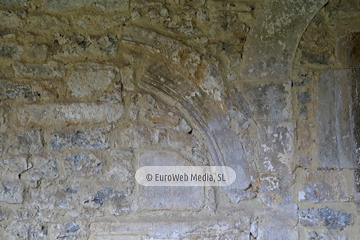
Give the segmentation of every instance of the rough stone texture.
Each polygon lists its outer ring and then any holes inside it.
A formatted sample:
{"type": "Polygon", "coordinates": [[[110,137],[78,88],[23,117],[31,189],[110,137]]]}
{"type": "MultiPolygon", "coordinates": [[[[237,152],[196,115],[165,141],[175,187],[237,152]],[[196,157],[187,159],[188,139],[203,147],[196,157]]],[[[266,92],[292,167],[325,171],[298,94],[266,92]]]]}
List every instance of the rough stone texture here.
{"type": "Polygon", "coordinates": [[[34,185],[31,186],[37,186],[37,184],[41,182],[44,185],[48,185],[55,179],[59,177],[58,163],[57,159],[54,159],[51,157],[34,156],[29,160],[30,164],[31,162],[32,168],[27,170],[22,173],[21,172],[20,178],[28,181],[34,185]]]}
{"type": "Polygon", "coordinates": [[[58,63],[52,61],[45,64],[24,64],[18,63],[14,64],[14,76],[18,77],[31,78],[60,78],[64,77],[64,70],[60,67],[58,63]]]}
{"type": "Polygon", "coordinates": [[[4,134],[0,134],[0,157],[2,157],[5,151],[5,146],[6,148],[5,142],[6,144],[6,137],[8,137],[4,134]]]}
{"type": "Polygon", "coordinates": [[[80,98],[94,93],[94,92],[106,90],[114,79],[116,72],[116,68],[109,66],[105,66],[97,64],[90,64],[92,65],[78,66],[72,74],[67,82],[68,87],[71,89],[73,96],[80,98]]]}
{"type": "Polygon", "coordinates": [[[92,154],[78,154],[74,155],[68,154],[64,165],[65,169],[69,176],[81,177],[94,175],[96,176],[100,176],[103,165],[103,164],[99,158],[92,154]]]}
{"type": "Polygon", "coordinates": [[[30,31],[37,32],[42,32],[48,30],[60,29],[69,27],[69,24],[66,18],[59,18],[51,16],[33,16],[28,19],[27,27],[30,31]]]}
{"type": "Polygon", "coordinates": [[[33,130],[33,131],[21,133],[17,137],[14,141],[10,148],[10,151],[16,154],[31,154],[38,153],[42,152],[44,148],[42,140],[41,132],[38,130],[33,130]]]}
{"type": "Polygon", "coordinates": [[[334,210],[328,207],[323,207],[325,208],[317,209],[313,208],[309,209],[301,209],[299,213],[300,219],[301,224],[305,226],[311,226],[309,227],[317,226],[317,227],[322,225],[326,227],[326,228],[339,230],[341,231],[349,225],[352,224],[352,214],[350,213],[334,211],[334,210]]]}
{"type": "Polygon", "coordinates": [[[260,159],[259,164],[258,162],[260,172],[270,172],[285,173],[290,171],[293,167],[294,163],[292,159],[294,151],[294,142],[293,144],[294,129],[293,124],[289,122],[258,122],[259,155],[260,159]]]}
{"type": "Polygon", "coordinates": [[[30,168],[31,168],[32,164],[28,163],[27,159],[24,157],[10,157],[12,158],[7,158],[0,163],[1,174],[2,178],[11,180],[15,180],[20,179],[21,175],[21,173],[25,171],[30,168]]]}
{"type": "Polygon", "coordinates": [[[290,87],[289,83],[271,83],[269,84],[246,84],[244,92],[245,98],[249,103],[251,109],[254,113],[255,117],[259,119],[270,120],[285,120],[291,118],[291,98],[290,87]]]}
{"type": "Polygon", "coordinates": [[[128,9],[129,5],[129,0],[119,0],[121,1],[113,0],[85,0],[86,5],[95,5],[95,7],[104,11],[119,11],[117,10],[123,11],[128,9]]]}
{"type": "Polygon", "coordinates": [[[108,130],[101,128],[85,128],[87,129],[68,131],[56,131],[52,132],[49,141],[49,149],[53,151],[60,150],[65,147],[70,148],[78,147],[76,148],[95,149],[99,148],[101,149],[110,147],[109,146],[108,130]]]}
{"type": "Polygon", "coordinates": [[[323,202],[344,201],[348,201],[352,196],[353,191],[353,187],[347,176],[351,176],[351,171],[349,170],[338,171],[330,170],[320,170],[317,171],[306,173],[305,179],[301,184],[298,195],[298,200],[304,202],[323,202]]]}
{"type": "Polygon", "coordinates": [[[72,59],[76,61],[80,61],[106,59],[113,58],[117,49],[118,37],[113,35],[97,36],[93,36],[89,37],[87,36],[72,32],[74,33],[62,34],[58,34],[54,35],[55,49],[55,53],[53,56],[56,60],[68,61],[72,59]]]}
{"type": "Polygon", "coordinates": [[[302,34],[309,22],[317,12],[326,2],[325,0],[320,1],[312,0],[295,0],[286,2],[278,1],[272,2],[266,1],[260,17],[256,19],[254,26],[251,31],[249,38],[245,47],[244,56],[249,61],[245,61],[242,70],[243,75],[250,78],[267,79],[287,79],[290,75],[290,70],[291,64],[289,64],[295,52],[298,43],[302,34]]]}
{"type": "Polygon", "coordinates": [[[0,240],[148,239],[241,239],[357,239],[360,234],[359,222],[360,182],[360,116],[359,27],[359,0],[331,0],[325,4],[326,0],[250,0],[246,1],[182,0],[0,0],[0,240]],[[147,187],[139,185],[135,179],[136,169],[147,165],[229,166],[235,170],[237,177],[233,185],[222,187],[147,187]]]}
{"type": "Polygon", "coordinates": [[[17,203],[21,203],[23,202],[23,198],[22,193],[23,195],[24,188],[22,183],[10,182],[1,182],[0,189],[0,202],[17,203]]]}
{"type": "Polygon", "coordinates": [[[0,98],[4,101],[8,100],[27,101],[37,101],[35,100],[41,99],[45,101],[52,97],[55,94],[50,91],[45,90],[39,83],[35,82],[33,82],[30,84],[15,83],[8,80],[1,79],[0,82],[0,98]]]}
{"type": "MultiPolygon", "coordinates": [[[[149,187],[139,186],[139,198],[138,202],[140,209],[157,210],[161,209],[186,210],[199,210],[203,207],[204,201],[204,189],[201,187],[149,187]],[[187,195],[182,195],[185,190],[187,195]]],[[[190,166],[189,162],[174,153],[168,152],[162,152],[144,151],[140,153],[140,167],[145,166],[190,166]]]]}
{"type": "Polygon", "coordinates": [[[154,52],[160,52],[166,58],[172,61],[175,66],[179,65],[185,69],[189,72],[190,76],[194,76],[197,70],[198,65],[201,63],[201,59],[199,55],[195,53],[192,53],[190,49],[185,45],[180,42],[170,38],[161,35],[149,30],[133,27],[126,27],[123,32],[123,40],[127,42],[136,43],[145,46],[149,51],[154,52]],[[161,49],[161,51],[158,50],[161,49]]]}
{"type": "Polygon", "coordinates": [[[106,179],[115,181],[128,183],[134,180],[134,166],[133,168],[134,157],[133,153],[129,151],[124,151],[118,150],[116,151],[112,151],[110,155],[111,155],[111,162],[108,163],[108,168],[104,174],[106,178],[106,179]]]}
{"type": "Polygon", "coordinates": [[[16,15],[16,12],[12,11],[0,11],[0,25],[1,29],[3,29],[22,28],[24,25],[24,21],[16,15]]]}
{"type": "Polygon", "coordinates": [[[92,104],[80,103],[78,104],[74,103],[70,105],[25,105],[18,108],[17,114],[17,118],[18,122],[22,125],[43,126],[55,126],[72,124],[91,123],[97,123],[106,122],[110,123],[119,120],[123,114],[124,110],[122,104],[116,103],[92,104]]]}
{"type": "Polygon", "coordinates": [[[23,52],[23,51],[22,47],[10,42],[2,42],[4,43],[0,43],[0,59],[10,59],[19,60],[23,52]]]}
{"type": "Polygon", "coordinates": [[[95,223],[91,225],[91,240],[98,240],[102,239],[111,240],[113,237],[117,239],[131,239],[132,236],[135,239],[140,239],[144,237],[146,239],[233,239],[236,237],[241,237],[238,239],[246,239],[245,236],[249,238],[249,232],[246,225],[249,225],[249,219],[245,218],[238,220],[226,218],[228,219],[215,219],[208,221],[183,221],[163,222],[155,221],[147,223],[132,222],[128,223],[95,223]],[[109,234],[104,234],[106,232],[109,234]]]}
{"type": "Polygon", "coordinates": [[[1,5],[7,7],[28,7],[28,0],[3,0],[0,4],[1,5]]]}
{"type": "Polygon", "coordinates": [[[356,146],[355,135],[353,125],[356,118],[355,117],[353,111],[354,104],[356,104],[356,98],[354,103],[352,97],[353,96],[357,96],[358,91],[356,88],[356,92],[352,92],[352,87],[357,85],[360,80],[357,75],[353,76],[351,70],[340,70],[324,73],[319,79],[317,89],[317,102],[316,123],[318,151],[318,159],[320,167],[325,167],[352,168],[358,166],[356,152],[356,146]]]}

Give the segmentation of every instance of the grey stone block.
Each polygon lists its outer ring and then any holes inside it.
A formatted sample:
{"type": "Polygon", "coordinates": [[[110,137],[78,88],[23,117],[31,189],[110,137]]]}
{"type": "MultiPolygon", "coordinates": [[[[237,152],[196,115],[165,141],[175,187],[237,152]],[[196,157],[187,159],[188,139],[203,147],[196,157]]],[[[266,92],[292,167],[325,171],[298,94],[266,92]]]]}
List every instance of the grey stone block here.
{"type": "Polygon", "coordinates": [[[22,55],[23,51],[23,48],[20,46],[14,43],[8,42],[4,42],[0,43],[0,60],[4,60],[8,59],[19,60],[22,55]]]}
{"type": "Polygon", "coordinates": [[[17,119],[20,124],[27,127],[28,125],[41,127],[48,126],[54,126],[74,124],[97,123],[106,122],[108,123],[115,122],[121,118],[124,112],[124,106],[120,103],[105,103],[101,104],[91,103],[88,104],[84,103],[74,103],[69,105],[65,104],[53,104],[41,105],[35,104],[18,106],[16,113],[17,119]]]}
{"type": "Polygon", "coordinates": [[[352,224],[353,220],[353,214],[340,211],[336,211],[328,207],[318,208],[302,209],[299,211],[299,215],[300,223],[305,226],[310,227],[317,227],[324,226],[329,229],[333,229],[341,231],[345,229],[348,226],[352,224]]]}
{"type": "Polygon", "coordinates": [[[65,147],[71,148],[74,147],[89,149],[101,149],[108,148],[109,146],[108,130],[101,128],[89,128],[91,127],[82,130],[66,131],[56,131],[52,132],[49,141],[49,149],[53,151],[58,151],[65,147]]]}
{"type": "Polygon", "coordinates": [[[22,29],[25,23],[22,19],[18,17],[15,11],[0,11],[0,28],[3,29],[22,29]]]}
{"type": "Polygon", "coordinates": [[[280,82],[278,83],[265,83],[261,84],[257,83],[245,84],[243,90],[245,98],[248,102],[252,111],[253,116],[258,119],[269,120],[286,120],[291,118],[292,112],[291,99],[290,82],[280,82]]]}
{"type": "Polygon", "coordinates": [[[258,139],[259,143],[258,147],[259,153],[259,162],[258,164],[260,172],[269,172],[285,173],[290,172],[293,167],[294,163],[293,155],[294,151],[294,125],[290,122],[276,122],[272,121],[270,122],[258,122],[258,139]]]}
{"type": "MultiPolygon", "coordinates": [[[[149,187],[139,186],[139,193],[138,204],[140,209],[153,210],[169,210],[182,211],[187,210],[198,211],[204,206],[204,187],[149,187]]],[[[140,166],[189,166],[190,163],[175,153],[160,151],[142,151],[140,154],[140,166]]]]}
{"type": "Polygon", "coordinates": [[[104,165],[101,160],[94,155],[92,154],[86,154],[80,153],[82,154],[75,154],[77,155],[69,154],[67,155],[65,163],[65,169],[69,177],[73,177],[78,178],[76,177],[95,176],[101,176],[101,171],[104,165]]]}
{"type": "Polygon", "coordinates": [[[299,104],[301,104],[310,103],[311,101],[311,96],[310,92],[306,91],[307,92],[297,92],[297,100],[299,104]]]}
{"type": "Polygon", "coordinates": [[[334,168],[352,168],[357,166],[358,152],[356,144],[358,136],[358,127],[359,123],[358,113],[353,111],[358,109],[358,99],[354,99],[359,95],[353,91],[359,91],[354,86],[359,85],[360,80],[359,75],[355,75],[351,70],[338,70],[326,72],[320,76],[318,83],[316,97],[317,95],[316,118],[317,145],[318,149],[317,157],[320,167],[334,168]]]}
{"type": "Polygon", "coordinates": [[[301,179],[300,188],[298,199],[302,202],[313,202],[317,203],[338,201],[343,202],[348,201],[353,195],[354,185],[348,179],[347,177],[354,173],[350,170],[319,170],[313,172],[303,173],[306,174],[305,179],[301,179]]]}
{"type": "Polygon", "coordinates": [[[9,150],[10,151],[16,154],[29,154],[39,153],[43,151],[44,149],[41,133],[39,130],[32,130],[32,131],[19,134],[18,136],[12,144],[12,145],[9,150]]]}
{"type": "Polygon", "coordinates": [[[10,182],[4,182],[0,183],[0,202],[17,203],[22,203],[23,201],[23,194],[24,188],[22,183],[10,182]]]}

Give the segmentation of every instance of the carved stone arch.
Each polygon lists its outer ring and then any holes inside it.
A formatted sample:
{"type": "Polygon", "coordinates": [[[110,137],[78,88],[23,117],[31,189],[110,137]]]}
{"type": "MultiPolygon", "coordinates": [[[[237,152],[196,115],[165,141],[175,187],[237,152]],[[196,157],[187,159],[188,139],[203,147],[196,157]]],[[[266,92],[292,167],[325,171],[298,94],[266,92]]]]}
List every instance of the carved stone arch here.
{"type": "Polygon", "coordinates": [[[272,0],[265,0],[262,10],[252,27],[245,45],[241,70],[241,76],[246,79],[271,79],[288,80],[291,74],[292,66],[292,61],[300,39],[306,28],[315,15],[329,0],[294,0],[290,1],[272,0]]]}
{"type": "Polygon", "coordinates": [[[242,144],[239,138],[232,130],[227,128],[228,120],[224,112],[213,99],[192,81],[177,71],[173,69],[157,59],[148,56],[151,63],[146,65],[142,75],[136,83],[141,92],[147,93],[151,94],[154,98],[164,103],[189,122],[192,128],[196,129],[203,136],[212,160],[212,165],[219,166],[227,166],[233,168],[237,175],[235,182],[229,186],[222,188],[235,203],[241,199],[248,198],[244,196],[252,196],[251,187],[256,171],[252,164],[248,162],[243,151],[242,144]],[[245,190],[249,190],[248,192],[244,193],[245,190]]]}
{"type": "MultiPolygon", "coordinates": [[[[351,186],[352,190],[348,193],[348,197],[360,200],[360,167],[359,163],[360,129],[359,117],[360,91],[360,54],[357,50],[360,43],[360,19],[357,14],[359,7],[356,1],[346,0],[348,1],[331,1],[316,14],[301,37],[300,43],[296,50],[296,55],[292,63],[293,72],[292,76],[293,84],[293,91],[297,97],[294,112],[298,120],[299,132],[314,131],[313,138],[315,148],[312,157],[313,161],[308,162],[300,160],[300,166],[307,168],[312,165],[318,167],[317,175],[325,175],[329,169],[334,169],[334,174],[340,174],[347,171],[351,174],[355,174],[355,186],[351,186]],[[314,115],[313,120],[308,112],[313,111],[314,115]]],[[[297,142],[298,156],[311,156],[308,145],[305,141],[313,141],[309,138],[297,142]]],[[[303,202],[319,201],[330,201],[317,194],[311,194],[302,188],[304,195],[303,202]]],[[[321,196],[327,190],[321,189],[321,196]]],[[[347,183],[341,183],[342,187],[347,183]]]]}

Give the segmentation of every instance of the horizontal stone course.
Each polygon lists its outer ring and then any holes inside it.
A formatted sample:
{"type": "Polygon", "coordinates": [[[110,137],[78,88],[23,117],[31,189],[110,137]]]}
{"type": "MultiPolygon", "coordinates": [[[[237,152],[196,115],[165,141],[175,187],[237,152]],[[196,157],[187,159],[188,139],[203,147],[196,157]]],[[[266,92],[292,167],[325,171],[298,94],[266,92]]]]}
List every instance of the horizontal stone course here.
{"type": "Polygon", "coordinates": [[[250,233],[249,229],[250,219],[246,217],[233,219],[235,218],[225,217],[227,218],[209,218],[206,220],[166,221],[160,221],[151,219],[147,222],[130,222],[122,223],[100,222],[91,224],[90,228],[91,232],[90,236],[90,240],[99,240],[103,239],[107,240],[120,239],[126,239],[131,236],[136,237],[133,239],[248,239],[250,233]]]}
{"type": "Polygon", "coordinates": [[[73,10],[80,8],[93,6],[98,9],[104,11],[123,11],[128,9],[129,4],[129,0],[45,0],[42,6],[45,11],[53,12],[57,12],[73,10]]]}
{"type": "Polygon", "coordinates": [[[108,123],[115,122],[121,118],[124,112],[124,106],[120,103],[105,103],[101,104],[89,103],[75,103],[71,104],[54,104],[40,105],[36,104],[19,106],[16,111],[16,116],[19,123],[24,126],[52,126],[89,123],[99,123],[106,122],[108,123]]]}

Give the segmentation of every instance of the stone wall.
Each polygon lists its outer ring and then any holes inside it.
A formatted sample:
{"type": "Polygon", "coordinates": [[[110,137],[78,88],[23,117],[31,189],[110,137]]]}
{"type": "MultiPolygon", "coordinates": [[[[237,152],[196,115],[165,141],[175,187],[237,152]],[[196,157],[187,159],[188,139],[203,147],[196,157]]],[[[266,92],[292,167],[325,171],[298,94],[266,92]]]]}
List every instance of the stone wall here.
{"type": "Polygon", "coordinates": [[[293,0],[289,1],[251,0],[240,1],[198,0],[0,0],[0,239],[67,239],[116,240],[129,239],[357,239],[360,234],[360,69],[360,4],[358,0],[293,0]],[[134,180],[135,171],[140,167],[154,165],[228,166],[236,170],[237,178],[232,185],[225,187],[143,187],[134,180]]]}

